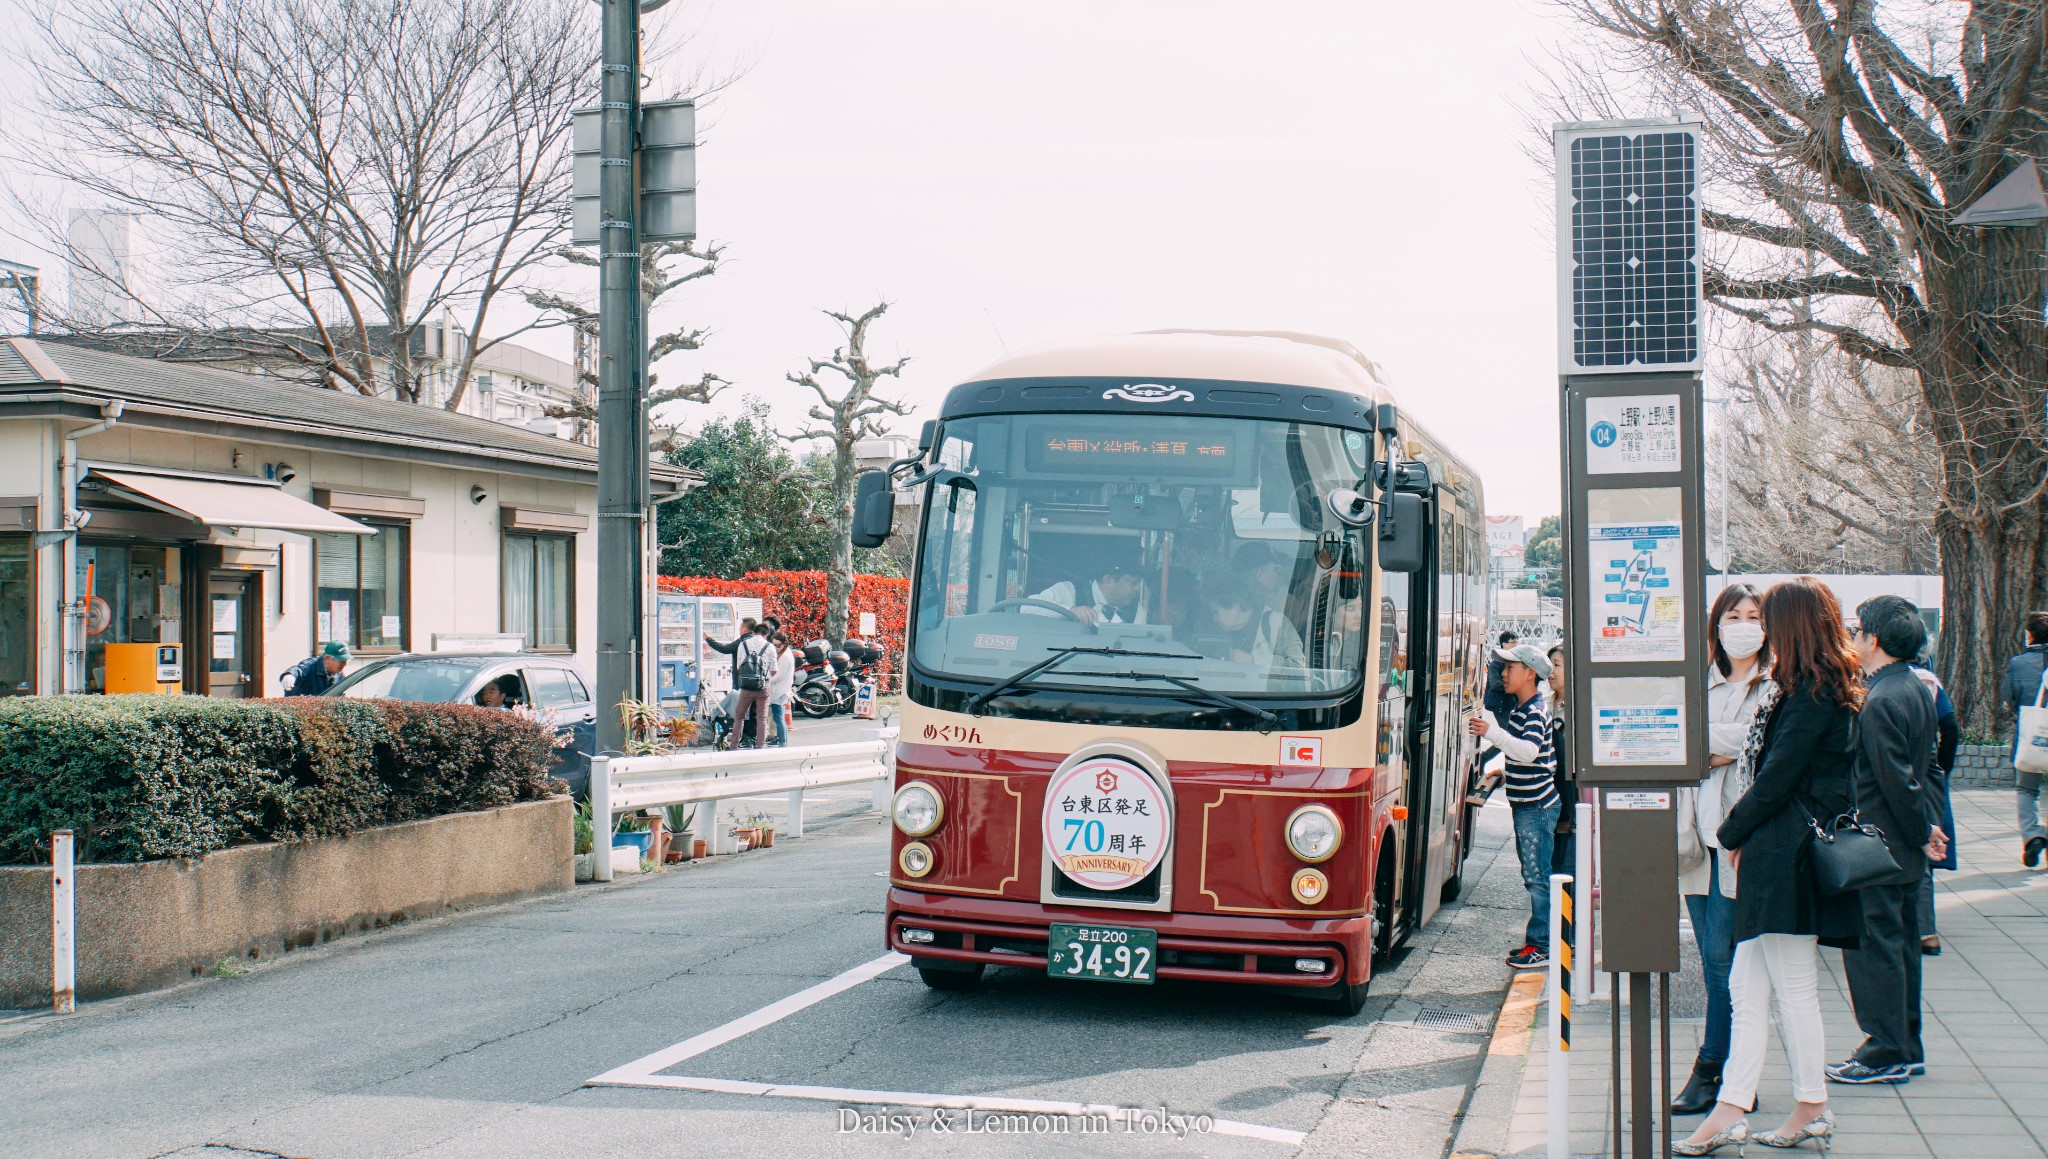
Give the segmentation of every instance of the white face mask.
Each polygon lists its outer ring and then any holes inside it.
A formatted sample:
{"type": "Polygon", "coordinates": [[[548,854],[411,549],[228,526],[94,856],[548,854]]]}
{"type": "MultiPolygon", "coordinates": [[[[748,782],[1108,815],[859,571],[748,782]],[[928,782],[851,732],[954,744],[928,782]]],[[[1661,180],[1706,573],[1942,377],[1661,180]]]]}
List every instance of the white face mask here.
{"type": "Polygon", "coordinates": [[[1760,624],[1752,621],[1738,621],[1723,624],[1720,629],[1720,639],[1724,651],[1733,659],[1748,659],[1760,652],[1765,640],[1765,632],[1760,624]]]}

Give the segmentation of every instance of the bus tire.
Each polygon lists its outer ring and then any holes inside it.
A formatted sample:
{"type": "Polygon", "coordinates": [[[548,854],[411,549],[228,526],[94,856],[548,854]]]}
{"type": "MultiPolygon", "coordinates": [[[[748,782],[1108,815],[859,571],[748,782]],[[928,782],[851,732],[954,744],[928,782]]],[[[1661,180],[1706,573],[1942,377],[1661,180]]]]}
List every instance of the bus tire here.
{"type": "Polygon", "coordinates": [[[984,963],[974,963],[966,969],[934,965],[918,965],[917,969],[921,979],[927,987],[936,990],[955,992],[971,991],[979,988],[985,968],[984,963]]]}
{"type": "Polygon", "coordinates": [[[1440,903],[1449,904],[1455,901],[1460,895],[1462,891],[1462,875],[1463,863],[1461,859],[1456,867],[1441,887],[1440,894],[1440,903]]]}
{"type": "Polygon", "coordinates": [[[1375,934],[1372,945],[1372,956],[1375,961],[1382,961],[1391,956],[1399,941],[1399,932],[1395,928],[1394,902],[1395,886],[1395,874],[1399,871],[1395,855],[1395,844],[1391,829],[1382,839],[1374,885],[1374,901],[1375,934]]]}
{"type": "Polygon", "coordinates": [[[1341,982],[1310,991],[1311,999],[1319,1009],[1332,1010],[1345,1017],[1354,1016],[1362,1010],[1367,1001],[1370,985],[1369,981],[1355,984],[1341,982]]]}

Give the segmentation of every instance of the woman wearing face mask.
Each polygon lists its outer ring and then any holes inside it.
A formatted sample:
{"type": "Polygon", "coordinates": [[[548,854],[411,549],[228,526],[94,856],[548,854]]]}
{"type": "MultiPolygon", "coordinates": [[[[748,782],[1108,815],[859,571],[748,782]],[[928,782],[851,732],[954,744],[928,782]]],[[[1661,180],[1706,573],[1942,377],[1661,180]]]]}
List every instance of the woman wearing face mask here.
{"type": "Polygon", "coordinates": [[[1708,619],[1710,668],[1708,673],[1709,773],[1697,788],[1679,789],[1677,805],[1681,873],[1680,882],[1702,964],[1708,1001],[1705,1034],[1688,1083],[1671,1105],[1674,1114],[1699,1114],[1710,1110],[1716,1102],[1729,1049],[1732,1014],[1728,984],[1733,955],[1734,874],[1714,836],[1730,805],[1742,795],[1736,765],[1768,680],[1768,645],[1761,621],[1760,594],[1751,584],[1737,583],[1725,587],[1713,602],[1708,619]]]}

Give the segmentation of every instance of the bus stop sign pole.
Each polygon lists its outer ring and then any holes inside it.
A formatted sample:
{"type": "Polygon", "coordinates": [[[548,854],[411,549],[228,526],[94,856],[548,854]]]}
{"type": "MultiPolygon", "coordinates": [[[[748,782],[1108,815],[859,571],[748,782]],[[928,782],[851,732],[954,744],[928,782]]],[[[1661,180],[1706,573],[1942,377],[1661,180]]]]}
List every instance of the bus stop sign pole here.
{"type": "Polygon", "coordinates": [[[1669,1035],[1662,1035],[1663,1067],[1654,1066],[1652,975],[1660,975],[1659,996],[1668,996],[1668,976],[1679,969],[1676,795],[1703,774],[1707,755],[1703,530],[1701,271],[1696,176],[1699,125],[1673,117],[1556,125],[1559,241],[1559,327],[1565,607],[1568,672],[1566,750],[1560,754],[1580,785],[1597,792],[1599,851],[1599,969],[1628,978],[1614,988],[1616,1152],[1620,1156],[1621,1008],[1625,991],[1628,1011],[1628,1155],[1640,1159],[1669,1154],[1669,1035]]]}

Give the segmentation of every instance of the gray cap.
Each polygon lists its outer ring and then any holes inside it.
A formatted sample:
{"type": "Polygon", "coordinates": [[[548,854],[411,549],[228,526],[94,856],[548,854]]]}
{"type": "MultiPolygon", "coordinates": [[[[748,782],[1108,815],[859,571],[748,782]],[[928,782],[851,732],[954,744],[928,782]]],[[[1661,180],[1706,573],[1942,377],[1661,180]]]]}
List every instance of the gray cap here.
{"type": "Polygon", "coordinates": [[[1533,644],[1521,643],[1510,647],[1494,649],[1494,654],[1498,659],[1522,663],[1536,672],[1539,677],[1547,680],[1551,674],[1552,667],[1545,653],[1533,644]]]}

